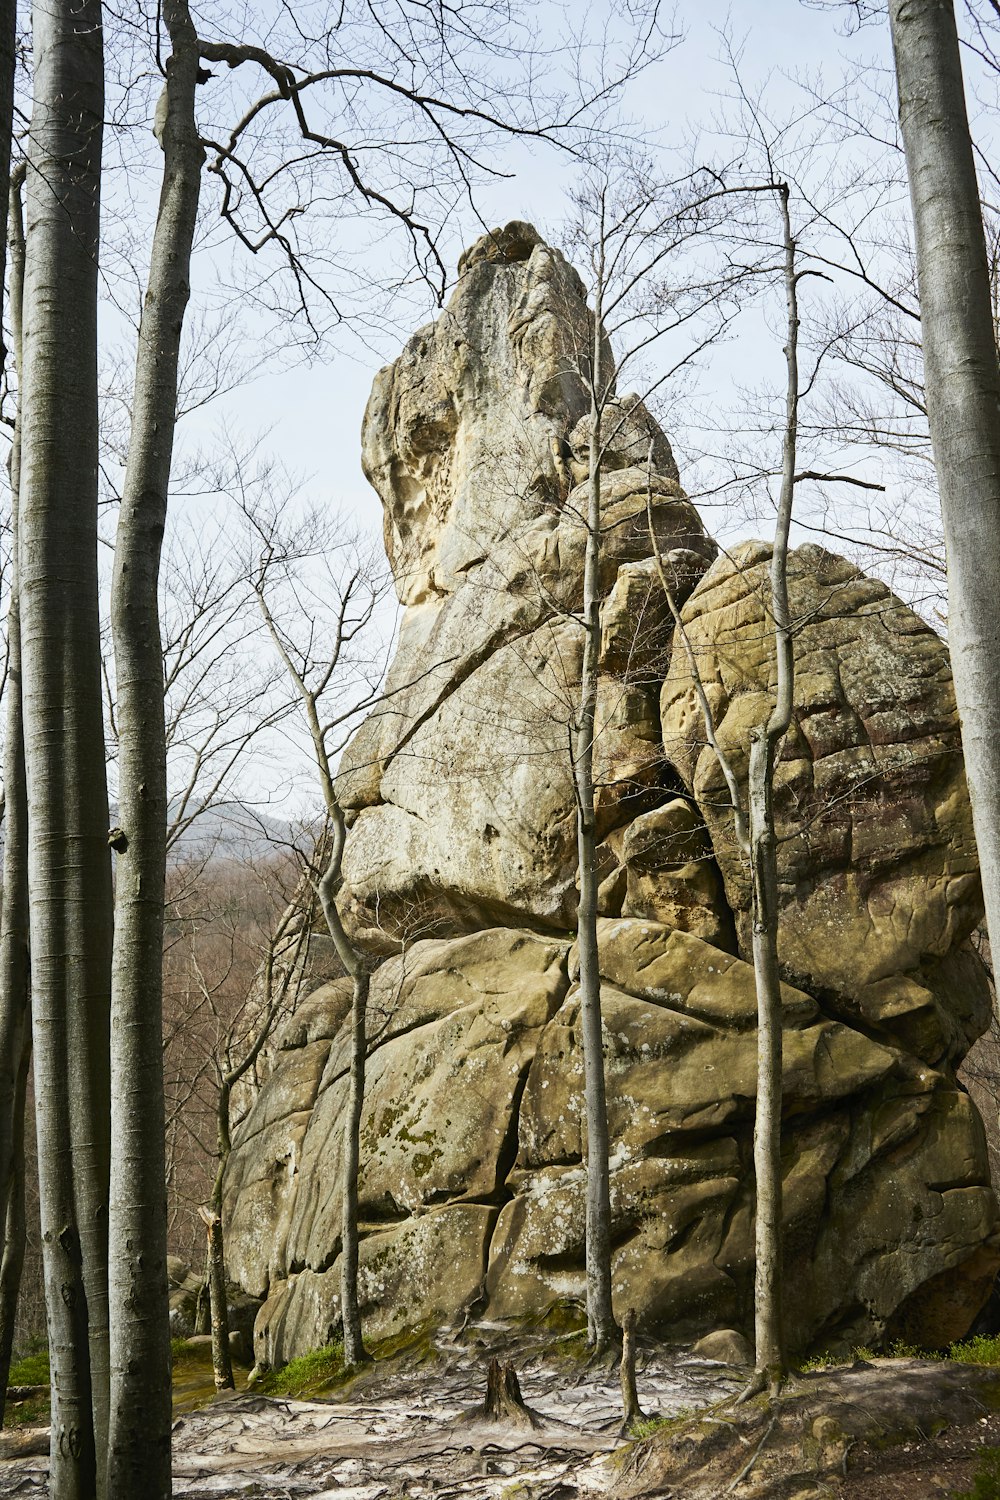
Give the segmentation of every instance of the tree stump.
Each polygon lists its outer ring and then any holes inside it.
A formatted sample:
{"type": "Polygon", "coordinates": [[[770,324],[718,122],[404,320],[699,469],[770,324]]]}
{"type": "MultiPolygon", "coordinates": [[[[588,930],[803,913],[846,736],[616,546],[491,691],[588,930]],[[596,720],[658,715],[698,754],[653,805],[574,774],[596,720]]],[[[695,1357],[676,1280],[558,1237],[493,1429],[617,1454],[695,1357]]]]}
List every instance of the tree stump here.
{"type": "Polygon", "coordinates": [[[486,1396],[480,1415],[484,1420],[511,1426],[538,1429],[543,1425],[541,1418],[524,1403],[515,1369],[511,1363],[501,1363],[498,1358],[492,1357],[488,1366],[486,1396]]]}
{"type": "Polygon", "coordinates": [[[643,1420],[645,1416],[638,1401],[635,1372],[636,1354],[636,1310],[630,1307],[625,1313],[622,1324],[623,1341],[620,1374],[623,1408],[623,1420],[622,1431],[627,1432],[635,1423],[643,1420]]]}

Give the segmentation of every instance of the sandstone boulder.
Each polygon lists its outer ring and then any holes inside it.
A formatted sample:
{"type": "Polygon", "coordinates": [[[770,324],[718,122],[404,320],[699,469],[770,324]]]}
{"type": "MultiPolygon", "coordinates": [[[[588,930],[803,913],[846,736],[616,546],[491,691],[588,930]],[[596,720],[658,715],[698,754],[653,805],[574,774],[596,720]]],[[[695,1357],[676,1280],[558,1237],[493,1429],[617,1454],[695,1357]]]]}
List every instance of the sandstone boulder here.
{"type": "MultiPolygon", "coordinates": [[[[379,970],[373,986],[373,1039],[362,1133],[362,1296],[372,1338],[479,1310],[498,1317],[538,1315],[558,1301],[584,1295],[582,1077],[573,952],[534,934],[503,929],[453,941],[420,943],[379,970]]],[[[798,1348],[817,1340],[861,1343],[900,1328],[914,1341],[958,1336],[976,1314],[1000,1255],[997,1208],[989,1183],[982,1129],[973,1107],[947,1076],[827,1014],[810,995],[785,987],[784,1170],[790,1333],[798,1348]]],[[[675,1337],[696,1336],[715,1326],[747,1326],[752,1296],[752,1138],[756,1056],[754,980],[750,965],[688,933],[633,918],[601,923],[606,1069],[613,1148],[614,1284],[616,1307],[637,1306],[644,1325],[675,1337]]],[[[229,1263],[245,1287],[268,1297],[257,1321],[257,1356],[285,1360],[328,1340],[339,1316],[340,1162],[345,1102],[346,1038],[314,1042],[306,1025],[297,1048],[283,1045],[255,1133],[253,1115],[241,1129],[227,1186],[229,1263]],[[300,1124],[301,1086],[287,1086],[288,1122],[272,1122],[282,1071],[314,1088],[316,1047],[328,1049],[319,1090],[304,1131],[300,1124]],[[293,1169],[282,1195],[254,1191],[254,1164],[264,1158],[293,1169]]]]}
{"type": "MultiPolygon", "coordinates": [[[[362,1313],[370,1340],[465,1316],[532,1317],[584,1296],[585,1149],[578,998],[576,809],[567,745],[579,681],[590,411],[579,358],[594,333],[579,277],[528,225],[514,221],[467,251],[449,307],[377,377],[364,427],[364,466],[384,505],[386,545],[404,612],[386,696],[345,750],[337,786],[350,820],[340,909],[368,951],[385,959],[372,978],[360,1181],[362,1313]]],[[[1000,1262],[1000,1223],[981,1122],[954,1070],[989,1018],[989,985],[968,937],[980,914],[978,875],[947,654],[942,642],[883,585],[818,547],[799,548],[789,568],[796,657],[795,712],[777,772],[784,1055],[782,1152],[788,1335],[794,1348],[854,1346],[896,1336],[933,1347],[965,1334],[1000,1262]]],[[[666,1338],[696,1339],[723,1327],[730,1356],[752,1326],[756,991],[748,956],[749,878],[689,667],[692,652],[722,747],[745,783],[748,735],[771,705],[775,675],[765,545],[745,542],[720,557],[679,483],[669,443],[637,396],[614,397],[601,477],[601,672],[596,731],[600,967],[610,1130],[614,1303],[666,1338]]],[[[274,1364],[330,1340],[338,1326],[349,986],[318,943],[308,995],[270,1048],[270,1073],[236,1136],[224,1187],[229,1266],[249,1295],[265,1299],[255,1330],[257,1358],[274,1364]]]]}
{"type": "MultiPolygon", "coordinates": [[[[856,998],[862,988],[904,973],[933,994],[941,961],[971,932],[981,916],[981,895],[953,689],[945,645],[885,585],[816,546],[794,551],[789,568],[790,611],[796,622],[795,715],[777,767],[776,787],[782,915],[780,941],[783,968],[800,983],[834,993],[860,1017],[865,1009],[856,998]]],[[[745,787],[749,732],[772,700],[775,672],[773,636],[765,615],[770,548],[750,541],[719,558],[693,591],[681,615],[715,719],[715,734],[745,787]]],[[[744,954],[748,951],[749,880],[746,863],[735,843],[725,784],[705,732],[686,653],[676,645],[660,700],[665,751],[698,804],[718,862],[744,954]]],[[[967,1006],[974,1035],[984,1028],[984,987],[967,1006]]]]}

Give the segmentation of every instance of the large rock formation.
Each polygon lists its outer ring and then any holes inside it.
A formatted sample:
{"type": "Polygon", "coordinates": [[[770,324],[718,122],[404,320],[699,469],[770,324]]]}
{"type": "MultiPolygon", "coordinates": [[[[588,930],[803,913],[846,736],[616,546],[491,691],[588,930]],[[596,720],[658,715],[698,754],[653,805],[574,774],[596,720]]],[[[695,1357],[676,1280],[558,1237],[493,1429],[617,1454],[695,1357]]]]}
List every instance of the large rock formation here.
{"type": "MultiPolygon", "coordinates": [[[[386,545],[405,612],[386,699],[347,748],[338,787],[352,818],[341,907],[354,930],[384,961],[373,978],[369,1081],[362,1125],[361,1298],[370,1338],[484,1309],[492,1316],[529,1316],[584,1293],[582,1087],[575,952],[575,812],[566,743],[578,673],[588,412],[581,366],[594,331],[579,277],[528,225],[510,224],[467,251],[449,308],[377,377],[364,424],[364,463],[384,505],[386,545]]],[[[803,547],[791,561],[797,663],[796,712],[779,764],[781,951],[785,975],[784,1171],[789,1333],[795,1345],[857,1343],[896,1333],[933,1346],[963,1334],[984,1300],[1000,1259],[1000,1229],[980,1120],[953,1071],[989,1017],[987,978],[968,940],[980,914],[978,878],[947,654],[940,640],[882,585],[817,547],[803,547]]],[[[609,420],[602,503],[603,655],[599,734],[603,1007],[611,1132],[615,1302],[675,1338],[749,1322],[752,1284],[752,1134],[756,1060],[755,994],[747,947],[748,883],[689,664],[695,659],[721,744],[743,776],[748,733],[773,690],[774,652],[765,612],[767,547],[749,542],[721,557],[680,488],[668,442],[637,398],[621,397],[609,420]],[[687,639],[676,638],[650,541],[647,508],[687,639]]],[[[276,1042],[270,1075],[237,1137],[226,1182],[229,1268],[251,1295],[267,1298],[257,1323],[258,1357],[279,1362],[331,1338],[339,1320],[340,1178],[348,1045],[344,980],[316,989],[276,1042]]]]}

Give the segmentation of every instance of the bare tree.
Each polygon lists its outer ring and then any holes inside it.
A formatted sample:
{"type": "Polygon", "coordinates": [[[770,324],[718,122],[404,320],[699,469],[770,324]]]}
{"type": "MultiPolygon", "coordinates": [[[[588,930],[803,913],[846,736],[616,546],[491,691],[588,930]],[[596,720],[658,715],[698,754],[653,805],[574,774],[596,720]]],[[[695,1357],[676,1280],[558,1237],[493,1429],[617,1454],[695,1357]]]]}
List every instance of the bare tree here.
{"type": "Polygon", "coordinates": [[[311,883],[305,879],[306,901],[293,900],[285,909],[269,937],[262,963],[253,980],[251,990],[225,1024],[218,1004],[225,985],[209,986],[199,969],[198,978],[203,1000],[216,1021],[220,1042],[211,1059],[216,1091],[216,1168],[209,1203],[200,1210],[208,1237],[207,1276],[210,1300],[213,1367],[216,1389],[234,1388],[229,1335],[222,1208],[224,1178],[232,1147],[232,1104],[234,1091],[253,1069],[279,1018],[294,1011],[315,915],[311,883]],[[248,1010],[252,1018],[247,1027],[248,1010]]]}
{"type": "Polygon", "coordinates": [[[153,242],[145,306],[139,330],[131,432],[116,544],[112,600],[119,758],[119,824],[111,843],[118,853],[112,975],[112,1147],[116,1163],[110,1205],[109,1277],[111,1354],[111,1422],[108,1451],[108,1483],[112,1494],[138,1492],[165,1498],[171,1494],[171,1376],[166,1274],[166,1220],[163,1188],[162,963],[167,807],[167,790],[162,651],[158,613],[160,548],[165,526],[178,396],[179,349],[189,291],[190,264],[204,154],[195,125],[194,101],[199,65],[197,36],[185,0],[166,0],[163,16],[173,49],[166,65],[165,106],[159,138],[164,154],[163,184],[153,242]]]}
{"type": "MultiPolygon", "coordinates": [[[[340,962],[352,982],[350,1067],[344,1139],[341,1270],[341,1303],[345,1364],[352,1368],[366,1359],[358,1300],[358,1178],[360,1162],[360,1129],[365,1087],[367,1006],[372,962],[348,935],[337,905],[348,825],[335,786],[335,764],[350,725],[376,702],[371,658],[360,651],[385,588],[385,578],[349,539],[338,557],[325,559],[327,613],[321,630],[315,618],[304,617],[301,602],[291,622],[281,616],[271,594],[282,575],[294,587],[296,567],[311,550],[282,536],[275,521],[257,515],[248,518],[260,548],[256,586],[261,610],[275,649],[299,695],[328,822],[326,866],[317,884],[317,895],[340,962]],[[359,664],[363,698],[357,697],[359,664]]],[[[295,596],[301,599],[301,576],[295,596]]]]}
{"type": "MultiPolygon", "coordinates": [[[[589,403],[586,499],[579,521],[585,537],[582,611],[570,615],[583,634],[580,678],[570,724],[572,772],[576,796],[579,875],[578,933],[587,1151],[586,1249],[588,1338],[599,1352],[619,1340],[612,1305],[609,1145],[602,1033],[600,959],[598,948],[599,869],[597,827],[598,780],[594,767],[602,652],[602,557],[609,539],[602,501],[602,470],[616,448],[640,464],[645,454],[644,432],[658,433],[644,405],[726,331],[753,277],[748,267],[687,278],[674,270],[708,234],[727,195],[697,173],[666,182],[649,161],[618,151],[594,164],[578,191],[568,237],[568,251],[582,268],[592,308],[591,342],[575,356],[589,403]],[[643,362],[673,339],[678,340],[654,377],[643,380],[643,395],[617,396],[619,381],[643,376],[643,362]]],[[[649,468],[666,453],[672,478],[677,471],[661,437],[649,439],[649,468]]],[[[637,647],[642,625],[634,621],[637,647]]]]}
{"type": "MultiPolygon", "coordinates": [[[[794,643],[788,593],[788,553],[797,471],[797,438],[800,396],[798,283],[809,272],[799,267],[790,211],[790,185],[777,177],[765,142],[771,180],[763,189],[776,198],[780,211],[786,317],[785,360],[787,373],[781,471],[766,611],[772,623],[776,656],[776,680],[771,710],[750,731],[749,762],[745,800],[733,765],[717,738],[712,710],[658,544],[653,521],[651,487],[647,497],[648,528],[661,584],[675,624],[676,646],[684,652],[703,716],[705,737],[719,763],[731,801],[736,839],[750,867],[752,953],[758,1008],[758,1065],[754,1138],[755,1206],[755,1373],[742,1400],[769,1387],[775,1393],[784,1379],[788,1362],[783,1332],[781,1121],[783,1026],[778,943],[779,921],[777,858],[778,840],[774,810],[775,765],[792,717],[794,686],[794,643]]],[[[759,194],[760,183],[726,190],[759,194]]]]}

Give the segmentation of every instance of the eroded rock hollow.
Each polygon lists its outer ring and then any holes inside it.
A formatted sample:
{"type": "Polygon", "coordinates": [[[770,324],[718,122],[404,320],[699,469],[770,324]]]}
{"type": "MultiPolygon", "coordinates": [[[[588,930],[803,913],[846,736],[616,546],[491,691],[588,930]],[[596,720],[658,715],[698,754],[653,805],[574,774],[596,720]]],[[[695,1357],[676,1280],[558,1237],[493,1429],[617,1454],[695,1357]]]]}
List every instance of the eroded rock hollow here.
{"type": "MultiPolygon", "coordinates": [[[[337,785],[352,818],[341,904],[355,935],[384,960],[373,978],[369,1080],[362,1127],[361,1292],[370,1339],[473,1313],[527,1316],[584,1296],[582,1081],[574,955],[576,888],[575,810],[567,744],[582,642],[570,612],[581,600],[589,410],[581,370],[593,331],[583,286],[573,269],[527,225],[513,223],[466,251],[449,307],[377,376],[364,423],[364,468],[384,504],[386,547],[405,612],[385,701],[348,746],[337,785]]],[[[1000,1227],[981,1122],[954,1069],[989,1021],[988,981],[969,938],[981,915],[978,873],[947,652],[939,639],[882,584],[819,547],[801,547],[791,559],[791,594],[798,630],[795,717],[778,766],[782,956],[787,983],[784,1090],[785,1250],[792,1345],[848,1346],[895,1334],[932,1347],[963,1335],[985,1299],[1000,1261],[1000,1227]]],[[[687,661],[672,627],[650,537],[650,522],[726,749],[742,774],[749,730],[773,688],[774,651],[765,616],[767,545],[750,541],[721,556],[680,486],[669,443],[640,400],[622,393],[609,421],[602,508],[603,654],[598,739],[603,1001],[611,1135],[615,1302],[670,1338],[751,1324],[755,995],[748,955],[748,883],[687,661]]],[[[344,980],[317,987],[275,1043],[269,1079],[237,1136],[226,1182],[229,1272],[265,1303],[256,1322],[257,1357],[275,1364],[329,1341],[339,1322],[340,1175],[348,1045],[344,980]]]]}

